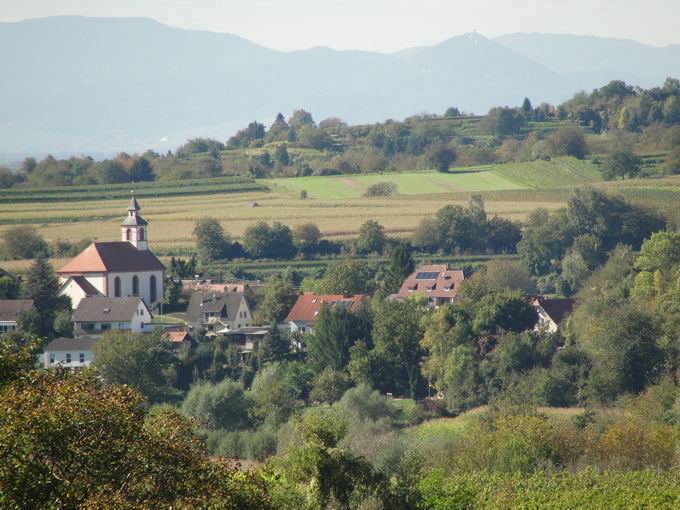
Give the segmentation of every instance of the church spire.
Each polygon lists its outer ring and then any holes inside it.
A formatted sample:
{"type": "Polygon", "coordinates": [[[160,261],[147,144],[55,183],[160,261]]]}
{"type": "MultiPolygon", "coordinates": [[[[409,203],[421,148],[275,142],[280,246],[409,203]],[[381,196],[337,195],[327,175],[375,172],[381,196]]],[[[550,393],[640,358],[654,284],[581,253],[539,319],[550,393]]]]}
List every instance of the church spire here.
{"type": "Polygon", "coordinates": [[[141,216],[138,212],[142,209],[134,196],[134,191],[132,191],[132,196],[128,208],[128,214],[121,224],[121,230],[122,240],[129,242],[135,246],[139,250],[146,250],[148,247],[147,230],[148,224],[141,216]]]}
{"type": "Polygon", "coordinates": [[[134,192],[135,191],[131,190],[131,194],[132,194],[129,206],[128,207],[128,211],[138,211],[142,208],[139,205],[139,204],[134,196],[134,192]]]}

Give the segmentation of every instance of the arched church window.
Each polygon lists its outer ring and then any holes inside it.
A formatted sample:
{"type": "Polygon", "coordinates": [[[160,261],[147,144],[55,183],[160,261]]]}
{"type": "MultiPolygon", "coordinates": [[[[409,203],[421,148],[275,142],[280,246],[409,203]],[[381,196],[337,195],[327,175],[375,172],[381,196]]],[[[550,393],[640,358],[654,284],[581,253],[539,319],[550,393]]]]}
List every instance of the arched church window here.
{"type": "Polygon", "coordinates": [[[119,277],[114,278],[114,297],[121,297],[121,281],[119,277]]]}
{"type": "Polygon", "coordinates": [[[150,280],[150,303],[154,303],[157,299],[156,278],[155,275],[151,275],[150,280]]]}
{"type": "Polygon", "coordinates": [[[131,231],[130,229],[126,229],[125,234],[125,239],[126,241],[130,241],[131,235],[131,231]]]}
{"type": "Polygon", "coordinates": [[[137,275],[134,275],[132,279],[132,295],[135,296],[139,296],[139,279],[137,275]]]}
{"type": "Polygon", "coordinates": [[[140,229],[139,232],[139,241],[144,241],[144,235],[145,237],[144,229],[140,229]]]}

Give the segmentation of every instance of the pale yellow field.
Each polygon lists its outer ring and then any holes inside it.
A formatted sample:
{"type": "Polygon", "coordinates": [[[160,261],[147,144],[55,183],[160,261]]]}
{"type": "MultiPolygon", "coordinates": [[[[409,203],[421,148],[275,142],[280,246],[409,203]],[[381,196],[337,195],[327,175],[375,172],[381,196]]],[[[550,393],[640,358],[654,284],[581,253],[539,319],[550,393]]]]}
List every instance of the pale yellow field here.
{"type": "MultiPolygon", "coordinates": [[[[315,199],[301,200],[282,193],[249,193],[235,194],[195,196],[176,198],[146,199],[141,202],[143,216],[150,223],[149,237],[153,247],[163,254],[175,248],[193,247],[193,230],[196,219],[207,216],[218,218],[227,232],[238,240],[248,226],[258,221],[279,221],[292,227],[301,223],[312,222],[318,224],[323,234],[328,237],[340,238],[355,235],[361,224],[370,219],[378,220],[390,234],[401,235],[411,232],[423,217],[432,216],[440,208],[448,204],[466,204],[467,194],[444,194],[399,196],[375,198],[315,199]],[[257,202],[259,207],[250,207],[251,202],[257,202]]],[[[48,241],[59,239],[74,241],[89,237],[101,240],[113,240],[119,237],[119,223],[124,217],[128,201],[107,200],[98,202],[7,204],[0,205],[0,218],[32,223],[48,241]]],[[[556,208],[563,205],[563,201],[547,200],[538,202],[500,200],[486,201],[487,212],[513,219],[522,219],[536,207],[556,208]]],[[[11,225],[0,225],[0,234],[7,229],[11,225]]]]}

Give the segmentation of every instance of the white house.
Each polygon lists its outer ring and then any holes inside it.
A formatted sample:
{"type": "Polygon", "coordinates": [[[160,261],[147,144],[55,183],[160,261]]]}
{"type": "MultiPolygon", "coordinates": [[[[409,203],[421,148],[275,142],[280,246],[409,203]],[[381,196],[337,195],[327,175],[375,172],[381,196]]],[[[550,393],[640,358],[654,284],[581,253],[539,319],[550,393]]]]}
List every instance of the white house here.
{"type": "Polygon", "coordinates": [[[110,330],[121,330],[139,333],[152,331],[151,323],[152,315],[144,300],[140,297],[120,298],[94,297],[88,297],[81,300],[73,313],[74,331],[76,337],[93,336],[99,336],[110,330]]]}
{"type": "Polygon", "coordinates": [[[203,329],[210,333],[221,333],[236,329],[251,327],[253,324],[251,311],[243,293],[237,292],[229,292],[223,293],[198,291],[193,293],[186,314],[186,320],[192,330],[203,329]]]}
{"type": "Polygon", "coordinates": [[[165,267],[148,248],[148,223],[139,215],[140,207],[134,196],[128,208],[128,213],[121,225],[121,242],[94,242],[57,272],[61,283],[60,294],[70,296],[74,309],[84,297],[99,295],[106,297],[141,297],[150,308],[156,303],[163,299],[165,267]]]}
{"type": "Polygon", "coordinates": [[[57,338],[53,340],[45,347],[44,351],[43,360],[45,368],[53,368],[60,365],[69,368],[81,368],[90,366],[94,360],[94,347],[99,339],[92,337],[82,337],[78,338],[57,338]]]}
{"type": "Polygon", "coordinates": [[[534,328],[535,331],[553,333],[557,332],[560,323],[567,317],[572,314],[576,301],[574,298],[547,298],[540,296],[532,299],[532,306],[536,309],[538,320],[534,328]]]}
{"type": "Polygon", "coordinates": [[[28,311],[34,308],[34,301],[29,299],[30,300],[0,300],[0,334],[8,332],[16,331],[17,327],[17,322],[21,313],[28,311]]]}

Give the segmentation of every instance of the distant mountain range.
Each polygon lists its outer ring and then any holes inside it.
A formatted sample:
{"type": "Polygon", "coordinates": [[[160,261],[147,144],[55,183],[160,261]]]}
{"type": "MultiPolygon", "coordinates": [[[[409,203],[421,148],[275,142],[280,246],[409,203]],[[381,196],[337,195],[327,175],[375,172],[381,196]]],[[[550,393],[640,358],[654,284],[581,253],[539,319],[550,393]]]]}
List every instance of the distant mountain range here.
{"type": "Polygon", "coordinates": [[[484,113],[494,105],[518,105],[526,95],[534,102],[561,102],[580,90],[595,88],[617,78],[642,86],[658,85],[668,76],[680,76],[680,45],[657,48],[626,40],[547,34],[513,34],[492,39],[476,34],[459,35],[432,47],[417,47],[390,54],[355,51],[336,51],[322,46],[302,51],[282,52],[264,48],[235,35],[179,29],[149,19],[131,18],[89,18],[68,16],[0,24],[0,155],[17,159],[26,154],[112,153],[153,148],[160,150],[174,149],[189,137],[210,136],[223,140],[252,120],[270,122],[278,111],[287,115],[300,106],[312,112],[317,120],[334,115],[352,123],[376,122],[389,118],[399,118],[423,111],[443,113],[450,105],[469,112],[484,113]]]}

